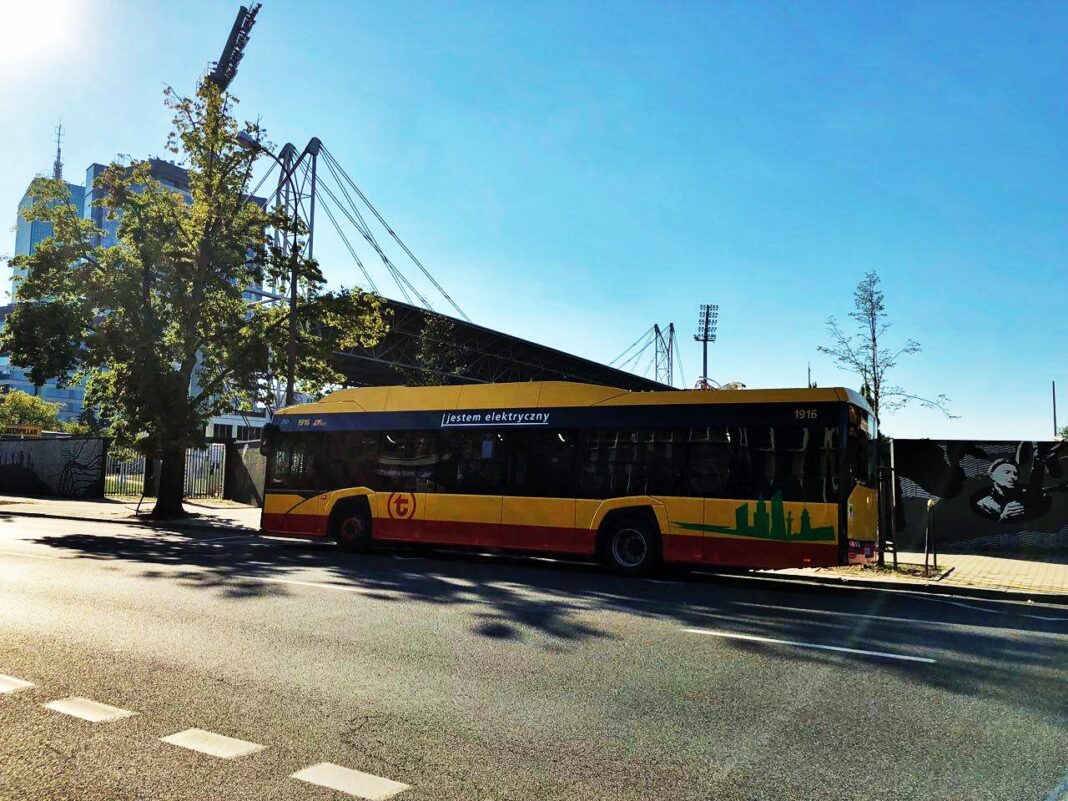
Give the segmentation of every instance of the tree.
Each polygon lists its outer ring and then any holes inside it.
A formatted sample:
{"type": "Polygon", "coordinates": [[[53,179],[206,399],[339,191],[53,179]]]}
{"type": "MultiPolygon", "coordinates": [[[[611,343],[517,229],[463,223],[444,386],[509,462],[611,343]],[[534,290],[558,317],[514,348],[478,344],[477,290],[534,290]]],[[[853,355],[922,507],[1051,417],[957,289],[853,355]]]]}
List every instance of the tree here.
{"type": "Polygon", "coordinates": [[[67,429],[58,417],[63,404],[56,402],[49,402],[38,396],[33,395],[17,390],[0,394],[0,428],[17,425],[35,426],[48,431],[62,431],[67,429]]]}
{"type": "Polygon", "coordinates": [[[162,518],[181,516],[185,449],[203,445],[207,419],[221,411],[267,398],[267,381],[289,318],[286,308],[247,304],[242,290],[296,266],[302,291],[297,311],[301,356],[295,365],[301,381],[312,384],[339,377],[323,361],[324,355],[356,342],[372,345],[385,327],[376,300],[357,289],[327,293],[319,267],[297,247],[294,254],[273,252],[266,236],[268,224],[280,221],[249,199],[248,189],[257,152],[239,146],[238,132],[258,143],[265,135],[258,124],[238,125],[232,114],[233,99],[209,81],[202,81],[194,98],[179,97],[168,89],[165,98],[175,117],[167,148],[188,164],[190,199],[152,179],[148,162],[113,163],[97,180],[100,202],[119,223],[117,245],[101,248],[97,229],[71,205],[64,182],[38,177],[30,189],[35,200],[26,217],[52,223],[53,235],[39,244],[33,254],[16,257],[12,264],[25,270],[0,343],[15,364],[29,367],[34,383],[73,372],[87,380],[86,403],[110,421],[116,442],[162,460],[158,498],[152,515],[162,518]]]}
{"type": "Polygon", "coordinates": [[[446,316],[431,311],[426,313],[423,326],[417,337],[414,359],[416,368],[397,368],[408,385],[432,385],[446,383],[450,377],[455,377],[463,373],[468,366],[464,349],[455,344],[456,335],[454,322],[446,316]]]}
{"type": "Polygon", "coordinates": [[[846,333],[833,315],[826,322],[831,338],[831,345],[817,347],[819,351],[832,357],[839,368],[857,374],[862,380],[861,393],[868,399],[878,421],[882,412],[903,408],[912,400],[925,407],[940,410],[948,417],[954,417],[948,410],[949,399],[941,394],[931,398],[912,394],[900,386],[889,383],[888,376],[902,356],[917,354],[922,348],[916,340],[908,339],[897,350],[884,346],[885,335],[891,327],[886,310],[884,294],[879,287],[880,277],[872,270],[859,282],[854,293],[854,311],[847,315],[855,321],[857,330],[854,334],[846,333]]]}
{"type": "Polygon", "coordinates": [[[286,287],[295,275],[300,303],[295,317],[291,317],[288,305],[262,308],[244,334],[253,357],[245,363],[251,370],[243,380],[260,388],[260,401],[269,406],[279,405],[290,392],[276,392],[277,378],[288,379],[290,361],[296,364],[294,391],[300,396],[318,396],[330,388],[340,386],[346,377],[335,368],[337,351],[375,345],[388,330],[388,312],[379,296],[355,288],[324,292],[325,280],[316,261],[305,257],[308,231],[303,222],[288,215],[281,209],[274,209],[269,216],[271,227],[280,235],[267,242],[262,259],[265,283],[286,287]],[[294,337],[290,338],[290,326],[294,327],[294,337]],[[261,373],[264,364],[268,372],[261,373]]]}

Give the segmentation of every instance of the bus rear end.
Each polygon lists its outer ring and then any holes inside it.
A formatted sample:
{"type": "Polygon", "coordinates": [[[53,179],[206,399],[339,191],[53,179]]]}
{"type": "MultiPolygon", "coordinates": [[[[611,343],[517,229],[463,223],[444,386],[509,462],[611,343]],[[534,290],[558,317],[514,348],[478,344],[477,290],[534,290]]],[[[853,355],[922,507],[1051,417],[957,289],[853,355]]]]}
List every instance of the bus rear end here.
{"type": "Polygon", "coordinates": [[[876,473],[878,435],[874,415],[864,408],[849,402],[844,472],[848,490],[845,512],[845,564],[864,564],[876,562],[878,553],[878,537],[879,509],[876,473]]]}

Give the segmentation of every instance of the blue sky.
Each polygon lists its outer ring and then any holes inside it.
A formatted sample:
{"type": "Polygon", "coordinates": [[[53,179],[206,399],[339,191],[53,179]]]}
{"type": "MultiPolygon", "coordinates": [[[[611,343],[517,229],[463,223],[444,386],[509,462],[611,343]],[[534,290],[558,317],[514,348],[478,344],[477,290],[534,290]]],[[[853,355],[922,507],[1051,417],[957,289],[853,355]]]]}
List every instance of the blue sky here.
{"type": "MultiPolygon", "coordinates": [[[[755,387],[804,385],[808,362],[820,386],[858,383],[817,352],[827,315],[849,313],[853,287],[868,269],[880,272],[895,327],[891,338],[915,337],[924,351],[901,364],[894,378],[916,394],[948,394],[958,420],[916,406],[885,417],[884,430],[895,436],[1039,438],[1051,434],[1050,380],[1062,389],[1062,423],[1068,423],[1068,53],[1068,4],[1052,3],[286,2],[267,0],[233,87],[243,117],[260,117],[276,144],[319,136],[468,314],[479,323],[602,361],[610,361],[654,322],[677,323],[688,382],[700,372],[700,352],[691,337],[700,301],[720,303],[720,341],[711,347],[711,375],[755,387]]],[[[16,204],[33,174],[51,169],[53,125],[64,121],[66,177],[79,180],[89,162],[161,153],[169,119],[160,97],[165,83],[190,92],[207,62],[218,56],[239,3],[42,0],[6,7],[0,54],[0,202],[13,224],[16,204]]],[[[333,284],[359,283],[359,272],[323,223],[317,252],[333,284]]],[[[0,253],[11,253],[15,234],[5,233],[0,253]]],[[[391,294],[380,268],[375,279],[391,294]]]]}

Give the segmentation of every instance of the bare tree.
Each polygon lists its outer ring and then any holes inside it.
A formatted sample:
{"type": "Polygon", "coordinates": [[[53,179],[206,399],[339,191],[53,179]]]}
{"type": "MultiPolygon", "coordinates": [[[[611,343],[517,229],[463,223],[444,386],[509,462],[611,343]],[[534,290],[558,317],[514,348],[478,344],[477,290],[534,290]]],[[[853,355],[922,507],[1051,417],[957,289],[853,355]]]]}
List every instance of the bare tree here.
{"type": "Polygon", "coordinates": [[[902,408],[912,400],[927,408],[936,409],[953,419],[948,407],[949,399],[941,394],[931,398],[912,394],[900,386],[889,383],[887,377],[902,356],[917,354],[922,348],[916,340],[908,339],[900,349],[886,348],[883,343],[884,335],[892,326],[887,317],[884,294],[879,287],[880,277],[872,270],[859,282],[854,293],[854,311],[847,315],[856,322],[856,332],[851,334],[845,331],[834,316],[828,317],[827,326],[832,342],[826,346],[819,346],[818,350],[832,357],[839,368],[856,374],[862,379],[862,392],[869,401],[878,421],[882,411],[891,411],[902,408]]]}

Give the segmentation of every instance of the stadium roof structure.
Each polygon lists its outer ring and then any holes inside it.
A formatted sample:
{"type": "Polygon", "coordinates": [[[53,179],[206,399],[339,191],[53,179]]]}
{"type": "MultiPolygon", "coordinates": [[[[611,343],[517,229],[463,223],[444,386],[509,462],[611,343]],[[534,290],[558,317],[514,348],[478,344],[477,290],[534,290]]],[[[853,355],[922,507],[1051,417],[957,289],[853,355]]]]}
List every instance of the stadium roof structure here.
{"type": "Polygon", "coordinates": [[[377,345],[338,353],[338,368],[346,374],[348,386],[380,386],[402,384],[411,372],[428,372],[420,365],[418,355],[423,331],[429,317],[436,314],[447,319],[450,341],[441,344],[456,353],[456,363],[463,365],[454,373],[439,372],[438,377],[441,384],[516,382],[558,380],[582,382],[638,391],[669,390],[673,387],[549,347],[399,301],[384,298],[383,302],[390,314],[389,331],[377,345]]]}

